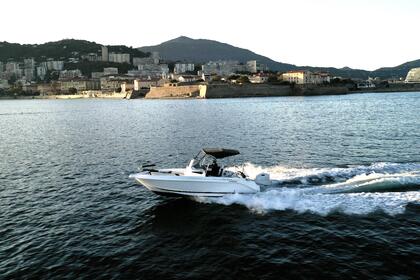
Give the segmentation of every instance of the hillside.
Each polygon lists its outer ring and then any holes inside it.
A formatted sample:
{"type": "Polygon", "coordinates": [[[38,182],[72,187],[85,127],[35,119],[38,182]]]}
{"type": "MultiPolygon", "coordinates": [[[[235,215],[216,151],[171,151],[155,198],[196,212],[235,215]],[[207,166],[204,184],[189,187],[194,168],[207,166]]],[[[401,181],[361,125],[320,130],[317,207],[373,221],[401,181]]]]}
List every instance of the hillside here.
{"type": "MultiPolygon", "coordinates": [[[[122,45],[114,46],[108,46],[110,52],[115,52],[128,53],[133,57],[144,57],[149,55],[149,52],[158,51],[163,59],[170,61],[183,61],[199,63],[203,63],[212,60],[236,60],[241,62],[245,62],[249,60],[256,60],[260,63],[265,64],[273,71],[285,71],[298,69],[316,71],[326,71],[330,73],[334,76],[338,76],[350,78],[360,78],[365,79],[369,77],[392,78],[396,78],[405,77],[411,68],[420,67],[420,59],[409,62],[393,67],[386,67],[371,71],[362,70],[358,69],[325,67],[300,66],[278,62],[271,59],[265,56],[257,54],[249,50],[212,40],[200,39],[193,39],[183,36],[167,41],[155,46],[142,47],[137,49],[122,45]]],[[[101,45],[97,43],[83,40],[67,39],[43,44],[21,44],[4,42],[0,42],[0,61],[5,62],[9,60],[21,61],[25,58],[33,57],[37,61],[43,61],[48,58],[65,60],[71,57],[77,57],[83,54],[94,53],[101,54],[101,45]]],[[[104,65],[95,62],[84,66],[86,71],[90,69],[101,69],[104,65]]]]}
{"type": "Polygon", "coordinates": [[[203,63],[212,60],[236,60],[240,62],[245,62],[249,60],[256,60],[260,63],[266,64],[272,70],[284,71],[297,68],[294,65],[277,62],[267,57],[255,53],[249,50],[216,41],[203,39],[193,39],[183,36],[167,41],[155,46],[140,47],[139,50],[146,52],[158,51],[163,59],[174,61],[182,61],[199,63],[203,63]]]}
{"type": "Polygon", "coordinates": [[[409,71],[410,69],[420,67],[420,59],[418,60],[411,61],[394,67],[386,67],[380,68],[372,72],[372,76],[376,77],[385,78],[394,78],[405,77],[409,71]]]}
{"type": "MultiPolygon", "coordinates": [[[[47,58],[60,59],[66,59],[75,56],[76,52],[77,54],[98,53],[100,56],[101,45],[96,43],[83,40],[67,39],[63,40],[41,44],[21,44],[4,42],[0,42],[0,61],[14,60],[19,61],[23,60],[25,58],[32,57],[37,61],[41,61],[47,58]]],[[[132,56],[144,57],[146,54],[136,49],[124,46],[108,46],[110,51],[129,53],[132,56]]]]}
{"type": "Polygon", "coordinates": [[[326,71],[335,76],[339,76],[349,78],[358,78],[365,79],[369,77],[394,78],[405,77],[410,69],[416,67],[420,67],[420,60],[405,63],[401,65],[394,67],[381,68],[374,71],[370,71],[359,69],[354,69],[347,67],[342,68],[326,67],[300,66],[278,62],[264,56],[255,53],[249,50],[212,40],[198,39],[193,39],[183,36],[167,41],[155,46],[149,46],[138,48],[144,52],[149,52],[158,51],[163,58],[170,61],[186,61],[190,62],[201,63],[213,60],[236,60],[243,62],[250,60],[256,60],[260,63],[266,64],[271,70],[278,71],[285,71],[298,69],[314,71],[326,71]]]}

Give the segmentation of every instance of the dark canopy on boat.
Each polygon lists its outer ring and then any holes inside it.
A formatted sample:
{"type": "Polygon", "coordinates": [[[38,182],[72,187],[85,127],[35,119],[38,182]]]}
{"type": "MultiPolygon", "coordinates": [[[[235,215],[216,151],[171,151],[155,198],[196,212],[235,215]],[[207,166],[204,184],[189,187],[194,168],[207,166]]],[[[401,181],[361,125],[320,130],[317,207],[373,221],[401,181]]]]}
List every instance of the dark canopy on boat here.
{"type": "Polygon", "coordinates": [[[217,148],[203,148],[202,151],[206,154],[211,155],[218,159],[236,155],[240,154],[238,150],[231,149],[217,148]]]}

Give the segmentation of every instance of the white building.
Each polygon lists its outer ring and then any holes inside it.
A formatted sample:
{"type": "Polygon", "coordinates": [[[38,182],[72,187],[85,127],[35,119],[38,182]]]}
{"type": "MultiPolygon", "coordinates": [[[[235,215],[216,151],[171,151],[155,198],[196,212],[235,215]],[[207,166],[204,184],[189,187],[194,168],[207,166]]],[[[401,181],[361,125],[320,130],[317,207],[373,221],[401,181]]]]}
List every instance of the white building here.
{"type": "Polygon", "coordinates": [[[136,77],[143,77],[160,78],[164,78],[164,79],[168,76],[169,72],[169,68],[167,64],[157,64],[159,65],[151,64],[144,64],[146,65],[140,64],[142,65],[138,65],[138,70],[132,70],[128,71],[128,75],[136,77]]]}
{"type": "Polygon", "coordinates": [[[249,72],[252,73],[256,73],[257,71],[257,61],[255,60],[250,60],[252,61],[247,61],[246,65],[249,72]]]}
{"type": "Polygon", "coordinates": [[[322,72],[318,73],[313,73],[309,71],[303,70],[298,70],[296,71],[290,71],[286,73],[282,74],[282,79],[291,83],[300,84],[318,84],[329,83],[330,81],[331,76],[327,73],[322,72]]]}
{"type": "MultiPolygon", "coordinates": [[[[94,79],[100,79],[103,75],[104,77],[104,72],[92,72],[91,74],[91,78],[94,79]]],[[[118,73],[118,68],[117,71],[118,73]]]]}
{"type": "Polygon", "coordinates": [[[44,63],[41,63],[41,66],[45,65],[46,66],[48,70],[60,71],[64,69],[64,61],[56,61],[50,60],[44,63]]]}
{"type": "Polygon", "coordinates": [[[47,73],[47,67],[45,66],[38,66],[36,69],[36,73],[37,77],[38,77],[43,80],[44,80],[45,77],[47,73]]]}
{"type": "Polygon", "coordinates": [[[107,62],[109,58],[108,49],[106,46],[102,46],[101,49],[102,61],[103,61],[107,62]]]}
{"type": "Polygon", "coordinates": [[[190,72],[194,71],[195,65],[192,63],[176,63],[174,69],[174,74],[180,74],[188,72],[190,72]]]}
{"type": "Polygon", "coordinates": [[[29,59],[24,59],[24,68],[26,69],[30,68],[34,69],[35,67],[35,60],[32,58],[27,58],[29,59]]]}
{"type": "Polygon", "coordinates": [[[420,68],[412,68],[408,73],[405,80],[406,83],[420,83],[420,68]]]}
{"type": "Polygon", "coordinates": [[[222,76],[228,76],[234,74],[238,72],[248,72],[255,73],[260,70],[267,70],[267,66],[266,68],[265,65],[259,65],[256,60],[252,60],[244,64],[237,61],[210,61],[202,66],[202,72],[206,75],[210,74],[214,74],[222,76]]]}
{"type": "Polygon", "coordinates": [[[357,88],[360,89],[374,88],[377,86],[373,83],[373,79],[369,78],[368,80],[359,82],[357,84],[357,88]]]}
{"type": "Polygon", "coordinates": [[[103,74],[106,75],[117,75],[118,73],[118,68],[114,67],[106,67],[108,68],[104,68],[103,74]]]}
{"type": "Polygon", "coordinates": [[[16,62],[7,62],[5,68],[6,72],[13,73],[19,70],[20,68],[18,63],[16,62]]]}
{"type": "Polygon", "coordinates": [[[161,59],[159,52],[155,51],[153,53],[152,51],[151,58],[153,59],[154,63],[155,64],[159,64],[161,59]]]}
{"type": "Polygon", "coordinates": [[[227,76],[236,73],[237,71],[241,71],[243,69],[239,69],[239,62],[237,61],[209,61],[209,62],[203,65],[202,66],[202,72],[206,75],[210,74],[214,74],[222,76],[227,76]]]}
{"type": "Polygon", "coordinates": [[[18,79],[22,77],[22,69],[20,69],[19,64],[20,63],[14,62],[7,62],[5,66],[5,73],[7,78],[14,76],[18,79]]]}
{"type": "Polygon", "coordinates": [[[79,69],[74,69],[76,70],[64,70],[60,72],[59,79],[62,80],[68,79],[72,79],[80,77],[82,77],[82,73],[81,72],[79,69]]]}
{"type": "Polygon", "coordinates": [[[170,74],[170,79],[173,80],[177,80],[178,82],[187,83],[196,82],[202,79],[202,77],[201,76],[185,74],[170,74]]]}
{"type": "Polygon", "coordinates": [[[153,58],[149,57],[142,57],[144,58],[137,57],[133,57],[133,65],[135,66],[147,64],[154,64],[154,62],[153,58]]]}
{"type": "Polygon", "coordinates": [[[35,73],[34,68],[25,68],[23,71],[23,73],[25,77],[26,81],[30,81],[34,80],[35,77],[34,73],[34,71],[35,73]]]}
{"type": "Polygon", "coordinates": [[[265,83],[267,82],[269,77],[264,75],[251,75],[253,76],[248,76],[250,83],[257,84],[265,83]]]}
{"type": "Polygon", "coordinates": [[[130,54],[122,53],[115,53],[111,52],[110,54],[109,52],[109,58],[108,58],[110,62],[121,63],[130,63],[130,54]]]}

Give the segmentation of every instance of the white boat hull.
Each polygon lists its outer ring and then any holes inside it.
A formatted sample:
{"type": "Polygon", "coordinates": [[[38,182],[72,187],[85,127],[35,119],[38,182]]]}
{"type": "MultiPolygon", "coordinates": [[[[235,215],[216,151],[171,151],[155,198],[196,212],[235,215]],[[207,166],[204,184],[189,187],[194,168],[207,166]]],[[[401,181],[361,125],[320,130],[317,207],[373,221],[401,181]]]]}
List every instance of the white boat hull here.
{"type": "Polygon", "coordinates": [[[254,181],[242,178],[231,177],[215,177],[193,176],[152,175],[138,173],[131,176],[138,182],[149,190],[162,195],[175,196],[194,196],[219,197],[224,195],[237,193],[242,194],[249,194],[259,192],[261,188],[254,181]]]}

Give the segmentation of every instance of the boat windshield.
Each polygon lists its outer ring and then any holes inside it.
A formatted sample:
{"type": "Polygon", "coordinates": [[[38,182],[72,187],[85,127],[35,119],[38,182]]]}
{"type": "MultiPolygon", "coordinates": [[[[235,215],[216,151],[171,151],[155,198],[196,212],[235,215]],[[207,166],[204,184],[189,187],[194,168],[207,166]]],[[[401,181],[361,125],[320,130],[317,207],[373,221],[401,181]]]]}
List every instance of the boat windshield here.
{"type": "Polygon", "coordinates": [[[193,160],[194,160],[192,167],[196,169],[206,169],[206,167],[216,161],[216,159],[214,156],[207,154],[203,152],[200,152],[195,156],[193,160]]]}

